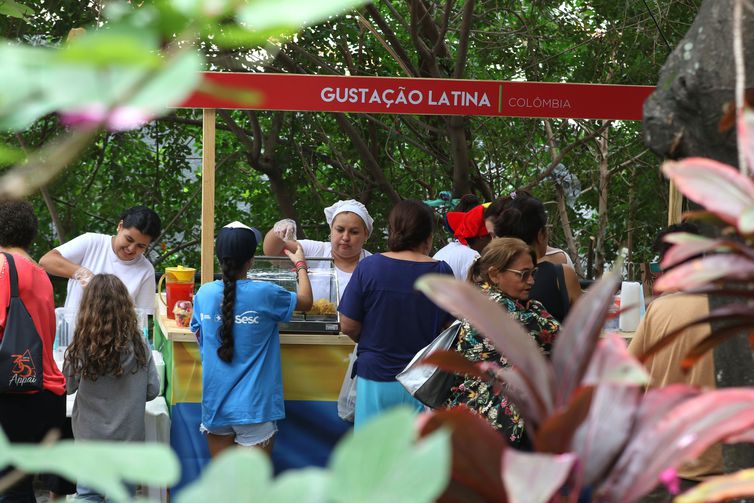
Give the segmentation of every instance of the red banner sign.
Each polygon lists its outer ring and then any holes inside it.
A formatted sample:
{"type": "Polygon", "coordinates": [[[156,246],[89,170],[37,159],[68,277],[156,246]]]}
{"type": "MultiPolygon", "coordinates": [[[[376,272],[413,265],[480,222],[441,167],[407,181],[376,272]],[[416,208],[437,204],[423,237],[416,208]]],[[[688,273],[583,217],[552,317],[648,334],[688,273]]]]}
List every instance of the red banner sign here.
{"type": "Polygon", "coordinates": [[[286,74],[204,72],[202,89],[210,89],[223,98],[198,90],[180,106],[184,108],[206,108],[401,114],[487,116],[633,120],[641,120],[643,103],[653,90],[654,86],[642,86],[436,79],[341,76],[286,74]]]}

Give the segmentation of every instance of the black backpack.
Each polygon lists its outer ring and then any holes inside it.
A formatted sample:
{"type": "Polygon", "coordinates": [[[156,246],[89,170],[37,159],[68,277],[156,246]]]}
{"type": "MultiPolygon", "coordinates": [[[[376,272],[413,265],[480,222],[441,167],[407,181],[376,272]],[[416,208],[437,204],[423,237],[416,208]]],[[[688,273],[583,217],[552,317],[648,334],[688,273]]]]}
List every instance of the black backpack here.
{"type": "Polygon", "coordinates": [[[18,283],[18,276],[14,260],[11,254],[3,252],[7,262],[8,268],[11,296],[6,315],[5,326],[2,341],[0,341],[0,392],[5,393],[42,391],[43,387],[43,378],[42,365],[43,347],[42,340],[27,309],[19,296],[18,283]]]}

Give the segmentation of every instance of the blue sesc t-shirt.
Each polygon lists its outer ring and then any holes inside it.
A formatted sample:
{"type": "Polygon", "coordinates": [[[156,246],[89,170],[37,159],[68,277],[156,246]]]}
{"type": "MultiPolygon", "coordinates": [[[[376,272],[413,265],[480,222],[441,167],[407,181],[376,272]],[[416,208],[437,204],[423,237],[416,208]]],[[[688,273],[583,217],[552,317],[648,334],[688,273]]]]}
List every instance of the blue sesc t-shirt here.
{"type": "Polygon", "coordinates": [[[424,274],[435,273],[453,275],[452,269],[444,261],[422,262],[394,259],[378,253],[360,261],[355,269],[352,277],[344,292],[338,310],[346,316],[362,323],[362,331],[359,339],[356,372],[359,377],[382,382],[391,381],[410,361],[418,351],[433,340],[453,317],[430,301],[424,294],[414,289],[415,280],[424,274]]]}
{"type": "Polygon", "coordinates": [[[202,363],[202,423],[208,428],[235,425],[261,423],[284,418],[283,392],[278,321],[290,321],[297,301],[296,294],[271,283],[240,279],[236,284],[236,298],[234,308],[234,354],[231,362],[227,363],[220,359],[217,353],[220,343],[221,308],[223,292],[223,282],[217,281],[203,284],[194,297],[194,309],[191,322],[191,330],[198,334],[202,363]]]}

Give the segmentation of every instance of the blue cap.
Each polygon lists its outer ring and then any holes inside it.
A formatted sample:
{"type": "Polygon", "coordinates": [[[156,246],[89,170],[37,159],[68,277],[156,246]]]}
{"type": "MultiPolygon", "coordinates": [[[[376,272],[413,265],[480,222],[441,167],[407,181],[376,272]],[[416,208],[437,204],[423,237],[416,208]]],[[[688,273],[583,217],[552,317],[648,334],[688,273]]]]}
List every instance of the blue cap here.
{"type": "Polygon", "coordinates": [[[231,259],[240,264],[245,262],[253,258],[258,243],[262,241],[262,235],[260,231],[254,228],[247,226],[241,222],[235,221],[223,227],[218,234],[216,240],[216,254],[220,262],[227,259],[231,259]]]}

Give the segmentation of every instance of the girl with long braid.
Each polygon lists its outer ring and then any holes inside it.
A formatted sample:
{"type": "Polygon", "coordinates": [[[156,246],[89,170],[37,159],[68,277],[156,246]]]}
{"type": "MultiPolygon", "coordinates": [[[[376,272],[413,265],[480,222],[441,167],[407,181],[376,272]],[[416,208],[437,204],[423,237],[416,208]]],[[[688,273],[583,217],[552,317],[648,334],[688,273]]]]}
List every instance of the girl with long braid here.
{"type": "Polygon", "coordinates": [[[203,284],[195,296],[191,327],[199,341],[203,371],[202,418],[200,430],[207,435],[208,445],[212,458],[235,444],[242,446],[260,448],[269,454],[277,431],[276,421],[284,418],[283,392],[278,322],[290,320],[294,310],[306,311],[312,307],[312,294],[303,251],[299,245],[295,251],[286,250],[286,254],[294,265],[298,281],[296,293],[288,291],[275,284],[245,279],[252,264],[255,250],[262,237],[258,231],[238,222],[234,222],[222,228],[216,239],[216,254],[222,270],[222,280],[203,284]]]}

